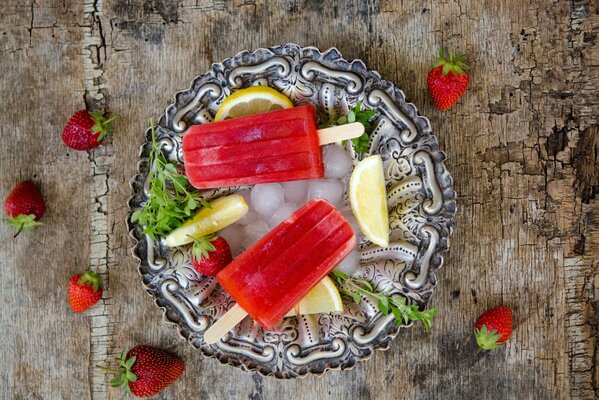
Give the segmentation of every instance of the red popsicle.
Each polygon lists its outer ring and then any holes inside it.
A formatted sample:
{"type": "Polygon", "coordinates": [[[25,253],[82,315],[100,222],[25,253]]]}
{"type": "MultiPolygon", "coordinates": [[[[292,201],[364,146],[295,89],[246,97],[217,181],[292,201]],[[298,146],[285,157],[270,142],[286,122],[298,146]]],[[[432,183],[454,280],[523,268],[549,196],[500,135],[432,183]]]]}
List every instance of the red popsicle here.
{"type": "MultiPolygon", "coordinates": [[[[268,329],[276,323],[342,260],[355,248],[356,240],[353,228],[331,204],[321,199],[315,199],[306,204],[242,254],[215,276],[217,280],[233,298],[241,309],[240,317],[229,329],[242,319],[247,313],[264,328],[268,329]]],[[[209,343],[215,342],[226,330],[217,334],[210,333],[212,327],[205,333],[205,340],[209,343]]]]}
{"type": "Polygon", "coordinates": [[[183,150],[186,174],[191,184],[200,189],[320,178],[324,175],[320,145],[359,136],[363,133],[363,126],[359,123],[319,130],[317,128],[314,108],[309,105],[206,124],[192,126],[183,137],[183,150]]]}

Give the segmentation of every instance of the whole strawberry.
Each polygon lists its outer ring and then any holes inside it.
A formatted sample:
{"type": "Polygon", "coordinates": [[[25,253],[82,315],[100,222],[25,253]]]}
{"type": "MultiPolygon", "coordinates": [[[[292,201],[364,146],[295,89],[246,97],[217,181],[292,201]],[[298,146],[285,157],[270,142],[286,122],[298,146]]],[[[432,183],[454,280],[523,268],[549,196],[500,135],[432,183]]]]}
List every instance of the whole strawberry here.
{"type": "Polygon", "coordinates": [[[88,150],[99,146],[106,135],[111,129],[111,123],[117,117],[113,117],[106,119],[100,112],[88,112],[86,109],[78,111],[71,116],[63,130],[62,137],[64,143],[69,147],[76,150],[88,150]]]}
{"type": "Polygon", "coordinates": [[[230,247],[224,238],[213,235],[209,236],[205,236],[194,240],[192,251],[193,258],[192,259],[193,266],[196,271],[202,274],[210,276],[214,276],[227,265],[232,261],[232,255],[230,247]]]}
{"type": "Polygon", "coordinates": [[[116,387],[123,387],[128,394],[131,393],[138,397],[147,397],[155,395],[177,380],[184,370],[184,363],[179,357],[169,352],[147,345],[139,345],[132,348],[126,355],[124,350],[117,359],[120,369],[116,370],[100,367],[106,371],[116,373],[117,377],[111,380],[111,386],[116,387]]]}
{"type": "Polygon", "coordinates": [[[68,295],[71,308],[74,312],[82,312],[88,309],[97,303],[101,299],[103,291],[100,285],[100,279],[98,275],[91,271],[87,271],[82,274],[77,274],[70,278],[68,289],[68,295]]]}
{"type": "Polygon", "coordinates": [[[448,109],[463,95],[467,88],[469,83],[469,77],[466,71],[468,67],[464,62],[464,57],[462,54],[450,52],[449,56],[446,56],[443,50],[440,50],[437,61],[433,68],[429,73],[427,79],[427,83],[428,89],[437,108],[442,111],[448,109]]]}
{"type": "Polygon", "coordinates": [[[484,350],[495,350],[501,346],[511,337],[512,331],[512,312],[507,306],[497,306],[487,311],[477,318],[474,331],[476,340],[479,347],[477,351],[484,350]]]}
{"type": "Polygon", "coordinates": [[[12,190],[6,199],[5,206],[6,219],[8,223],[16,228],[17,232],[14,236],[16,237],[20,232],[29,230],[38,225],[43,225],[39,222],[45,211],[45,203],[43,198],[37,187],[30,182],[21,182],[12,190]]]}

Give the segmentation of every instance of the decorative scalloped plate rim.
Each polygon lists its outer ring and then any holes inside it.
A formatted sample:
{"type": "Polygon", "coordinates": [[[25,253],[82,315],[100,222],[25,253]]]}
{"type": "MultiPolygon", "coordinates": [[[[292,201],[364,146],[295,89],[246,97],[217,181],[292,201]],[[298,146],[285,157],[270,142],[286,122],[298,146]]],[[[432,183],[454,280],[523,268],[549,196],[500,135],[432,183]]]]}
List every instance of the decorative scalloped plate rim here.
{"type": "MultiPolygon", "coordinates": [[[[242,65],[247,65],[239,61],[246,57],[253,58],[264,53],[274,53],[288,49],[301,52],[309,52],[319,56],[321,60],[331,59],[337,63],[348,65],[350,69],[357,65],[359,69],[365,70],[371,78],[387,89],[392,91],[395,98],[401,100],[402,109],[410,109],[410,122],[418,121],[422,127],[416,129],[430,136],[431,156],[434,160],[434,178],[437,182],[441,176],[444,181],[441,205],[445,214],[443,230],[428,257],[431,265],[424,278],[429,280],[430,287],[420,304],[425,305],[433,291],[437,280],[434,272],[443,264],[442,255],[449,249],[449,240],[453,227],[453,217],[455,213],[455,193],[452,187],[452,180],[443,163],[445,156],[438,148],[436,139],[432,133],[429,120],[419,114],[414,104],[405,101],[405,94],[391,83],[383,79],[377,71],[369,70],[363,61],[358,59],[350,62],[344,59],[337,49],[333,47],[323,52],[314,47],[302,47],[293,43],[269,48],[259,48],[251,52],[246,50],[226,59],[219,63],[214,63],[206,74],[196,76],[188,89],[177,92],[174,96],[174,102],[167,107],[157,126],[165,126],[170,119],[179,132],[185,130],[185,125],[180,125],[182,121],[171,118],[181,97],[193,92],[197,82],[207,77],[211,71],[224,70],[236,60],[242,65]]],[[[285,379],[306,377],[309,373],[319,376],[330,370],[346,370],[353,369],[358,361],[370,360],[375,350],[386,351],[391,341],[397,336],[401,328],[408,327],[412,324],[399,327],[393,323],[386,322],[363,354],[354,357],[336,366],[326,365],[319,371],[309,367],[315,362],[308,363],[299,373],[290,370],[287,374],[274,372],[254,362],[239,359],[229,354],[223,354],[215,347],[204,348],[201,343],[194,343],[190,330],[171,303],[166,302],[164,298],[155,296],[155,292],[144,279],[144,262],[148,262],[137,252],[143,252],[144,240],[138,226],[131,222],[132,207],[147,175],[148,159],[143,153],[148,143],[149,128],[140,150],[140,158],[136,174],[129,183],[134,193],[128,201],[129,211],[127,218],[127,226],[134,243],[132,250],[133,255],[139,262],[138,269],[147,294],[153,298],[155,303],[163,312],[163,321],[178,326],[178,334],[195,348],[200,350],[204,356],[217,359],[219,363],[258,373],[263,376],[272,376],[285,379]]],[[[406,129],[400,135],[403,140],[413,134],[406,129]]],[[[177,111],[182,118],[189,110],[184,113],[177,111]]]]}

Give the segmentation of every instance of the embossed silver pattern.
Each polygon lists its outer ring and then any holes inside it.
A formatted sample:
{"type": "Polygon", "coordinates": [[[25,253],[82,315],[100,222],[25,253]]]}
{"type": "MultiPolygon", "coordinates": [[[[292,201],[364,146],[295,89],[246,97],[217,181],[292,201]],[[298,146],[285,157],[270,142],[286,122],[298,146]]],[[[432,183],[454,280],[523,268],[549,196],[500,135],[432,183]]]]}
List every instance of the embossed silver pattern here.
{"type": "MultiPolygon", "coordinates": [[[[435,271],[442,265],[442,253],[447,250],[456,206],[451,177],[443,165],[444,154],[440,152],[428,120],[418,114],[414,105],[406,102],[403,92],[364,65],[361,60],[346,61],[335,48],[322,52],[315,48],[288,44],[251,52],[245,51],[212,66],[206,74],[197,77],[190,88],[176,94],[174,102],[168,107],[156,126],[156,134],[164,152],[171,158],[183,162],[181,140],[184,130],[194,124],[210,122],[223,99],[237,89],[254,85],[268,85],[280,90],[296,104],[314,104],[319,112],[332,120],[344,114],[358,102],[378,113],[371,138],[369,154],[380,153],[384,161],[390,216],[391,242],[388,248],[379,248],[364,240],[359,245],[361,260],[359,275],[373,281],[377,289],[405,296],[410,302],[424,307],[432,294],[436,281],[435,271]]],[[[167,321],[178,325],[180,334],[206,356],[217,358],[221,363],[279,378],[293,378],[313,374],[321,374],[330,369],[349,369],[358,361],[368,359],[376,349],[386,349],[399,330],[391,316],[382,315],[372,300],[364,296],[360,306],[348,300],[342,313],[287,317],[266,333],[248,317],[216,345],[206,345],[202,333],[234,304],[213,278],[198,275],[191,266],[188,248],[171,249],[141,233],[143,228],[131,222],[131,213],[141,207],[147,199],[147,178],[150,167],[149,156],[151,147],[149,129],[141,149],[137,175],[131,181],[133,195],[129,202],[128,226],[134,241],[133,253],[140,262],[139,271],[147,291],[163,311],[167,321]]],[[[208,199],[234,192],[240,188],[204,191],[208,199]]],[[[357,162],[365,156],[354,152],[349,143],[347,149],[357,162]]]]}

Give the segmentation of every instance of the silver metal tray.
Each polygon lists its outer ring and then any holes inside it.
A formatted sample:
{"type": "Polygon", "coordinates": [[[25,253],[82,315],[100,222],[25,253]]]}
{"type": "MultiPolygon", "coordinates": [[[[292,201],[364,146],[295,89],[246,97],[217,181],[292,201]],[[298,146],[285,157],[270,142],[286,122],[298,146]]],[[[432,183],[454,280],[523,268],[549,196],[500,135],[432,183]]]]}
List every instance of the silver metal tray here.
{"type": "MultiPolygon", "coordinates": [[[[314,104],[321,113],[334,117],[345,115],[357,102],[378,112],[368,154],[380,153],[384,161],[390,215],[391,245],[383,250],[364,240],[359,245],[361,256],[360,276],[372,280],[378,290],[404,295],[411,303],[425,306],[432,294],[436,281],[435,271],[443,264],[442,253],[448,249],[448,241],[456,208],[452,180],[443,163],[445,156],[439,149],[428,120],[419,115],[414,105],[406,102],[404,93],[359,60],[346,61],[335,48],[322,52],[315,48],[289,44],[265,49],[242,52],[213,65],[208,72],[195,78],[190,88],[177,93],[156,126],[156,136],[168,157],[182,161],[181,137],[189,125],[210,122],[223,99],[235,90],[253,85],[267,85],[284,93],[296,104],[314,104]]],[[[137,174],[131,181],[133,195],[129,202],[128,226],[134,241],[133,255],[140,261],[139,271],[146,290],[163,310],[166,321],[178,325],[180,334],[205,355],[218,359],[221,363],[279,378],[292,378],[321,373],[331,369],[349,369],[358,361],[368,359],[376,349],[386,349],[399,330],[392,316],[381,315],[374,302],[365,297],[360,305],[344,300],[344,311],[339,314],[325,314],[286,318],[272,330],[265,332],[248,317],[231,333],[216,345],[207,345],[203,340],[203,332],[234,303],[212,277],[198,275],[192,267],[188,247],[171,249],[143,234],[141,227],[131,222],[131,213],[142,206],[147,199],[147,181],[151,145],[149,129],[141,148],[137,174]]],[[[213,198],[234,192],[240,188],[228,188],[203,192],[207,198],[213,198]]],[[[347,149],[357,162],[364,155],[356,155],[348,144],[347,149]]]]}

